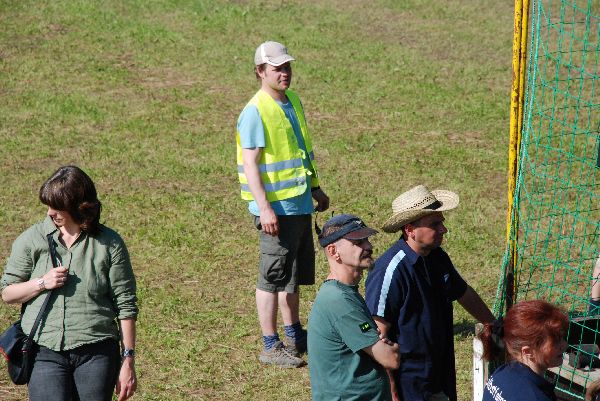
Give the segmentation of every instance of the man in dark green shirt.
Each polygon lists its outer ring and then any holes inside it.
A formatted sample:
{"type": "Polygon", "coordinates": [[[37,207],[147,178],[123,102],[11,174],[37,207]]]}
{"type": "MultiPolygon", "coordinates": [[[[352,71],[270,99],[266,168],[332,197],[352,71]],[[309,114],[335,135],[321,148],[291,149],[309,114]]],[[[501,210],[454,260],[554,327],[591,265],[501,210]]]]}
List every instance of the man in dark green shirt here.
{"type": "Polygon", "coordinates": [[[372,250],[368,237],[377,232],[368,227],[356,216],[345,214],[333,217],[325,224],[319,238],[320,245],[324,248],[330,268],[330,274],[317,295],[309,318],[308,329],[309,367],[313,400],[391,400],[389,383],[385,369],[397,369],[400,362],[398,345],[380,337],[375,323],[362,297],[357,290],[364,271],[373,265],[372,250]]]}

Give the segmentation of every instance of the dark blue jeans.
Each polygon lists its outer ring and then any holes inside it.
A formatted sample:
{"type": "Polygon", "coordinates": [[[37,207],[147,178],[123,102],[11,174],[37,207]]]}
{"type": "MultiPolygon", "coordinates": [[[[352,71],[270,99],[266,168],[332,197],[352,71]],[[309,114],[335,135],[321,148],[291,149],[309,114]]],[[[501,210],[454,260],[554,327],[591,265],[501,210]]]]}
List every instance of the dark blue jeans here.
{"type": "Polygon", "coordinates": [[[121,360],[118,341],[111,339],[96,343],[81,346],[71,350],[57,352],[42,346],[38,350],[28,387],[30,401],[110,401],[113,393],[120,369],[121,360]]]}

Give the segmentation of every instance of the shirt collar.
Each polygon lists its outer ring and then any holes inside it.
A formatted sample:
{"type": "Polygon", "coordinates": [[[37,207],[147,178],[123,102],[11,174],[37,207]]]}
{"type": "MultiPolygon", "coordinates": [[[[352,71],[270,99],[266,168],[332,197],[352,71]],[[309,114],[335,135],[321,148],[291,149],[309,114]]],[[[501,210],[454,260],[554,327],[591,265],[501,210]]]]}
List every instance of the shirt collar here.
{"type": "Polygon", "coordinates": [[[332,286],[333,285],[350,288],[351,289],[354,291],[358,292],[359,285],[353,285],[345,284],[335,279],[327,279],[323,282],[325,283],[332,282],[332,286]]]}
{"type": "Polygon", "coordinates": [[[402,237],[398,242],[398,244],[401,250],[404,251],[406,260],[412,265],[415,265],[421,256],[414,251],[407,243],[402,237]]]}
{"type": "Polygon", "coordinates": [[[56,237],[59,234],[54,235],[56,233],[59,231],[55,224],[53,222],[50,216],[46,216],[45,220],[43,222],[43,227],[45,235],[51,234],[56,237]]]}
{"type": "MultiPolygon", "coordinates": [[[[54,240],[58,243],[59,239],[60,231],[58,227],[57,227],[49,216],[48,216],[44,219],[43,224],[43,229],[44,233],[46,236],[50,234],[51,234],[54,240]]],[[[86,234],[86,233],[83,229],[76,242],[83,238],[86,234]]]]}

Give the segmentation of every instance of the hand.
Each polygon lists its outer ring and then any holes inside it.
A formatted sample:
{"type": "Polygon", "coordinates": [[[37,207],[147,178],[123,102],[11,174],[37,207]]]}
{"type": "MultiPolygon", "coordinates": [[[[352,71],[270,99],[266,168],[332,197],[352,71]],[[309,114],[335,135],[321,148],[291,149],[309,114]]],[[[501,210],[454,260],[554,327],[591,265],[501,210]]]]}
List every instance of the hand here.
{"type": "Polygon", "coordinates": [[[326,211],[329,207],[329,197],[325,194],[323,190],[319,188],[320,189],[313,190],[311,194],[314,200],[317,201],[317,205],[315,209],[316,211],[321,212],[326,211]]]}
{"type": "Polygon", "coordinates": [[[68,276],[68,267],[60,266],[52,269],[41,278],[44,280],[44,287],[47,289],[51,289],[58,288],[64,286],[67,280],[68,276]]]}
{"type": "Polygon", "coordinates": [[[261,209],[260,214],[260,222],[263,232],[269,235],[273,236],[277,236],[279,233],[279,226],[277,216],[269,204],[269,208],[261,209]]]}
{"type": "Polygon", "coordinates": [[[393,342],[389,339],[380,334],[379,338],[381,339],[379,340],[386,344],[392,346],[396,345],[397,347],[397,344],[393,342]]]}
{"type": "Polygon", "coordinates": [[[380,335],[380,341],[391,347],[391,351],[394,355],[397,360],[398,364],[402,363],[401,362],[401,358],[400,351],[398,343],[396,343],[387,338],[380,335]]]}
{"type": "Polygon", "coordinates": [[[123,401],[129,398],[133,395],[137,388],[137,382],[133,358],[124,358],[116,385],[115,392],[118,396],[118,401],[123,401]]]}

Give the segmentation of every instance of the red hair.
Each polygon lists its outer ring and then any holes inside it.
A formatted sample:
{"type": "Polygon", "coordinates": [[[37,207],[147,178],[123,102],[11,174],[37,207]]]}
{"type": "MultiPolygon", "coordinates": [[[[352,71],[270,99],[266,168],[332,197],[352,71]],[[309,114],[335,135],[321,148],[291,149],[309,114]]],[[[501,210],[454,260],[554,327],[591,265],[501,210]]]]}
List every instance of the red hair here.
{"type": "Polygon", "coordinates": [[[522,347],[529,346],[540,356],[540,363],[549,364],[553,356],[554,348],[566,335],[569,323],[568,317],[559,307],[542,300],[520,301],[509,310],[501,323],[485,324],[484,329],[478,336],[482,342],[484,347],[483,359],[491,360],[501,352],[500,343],[504,344],[505,350],[509,359],[517,359],[521,354],[522,347]]]}

